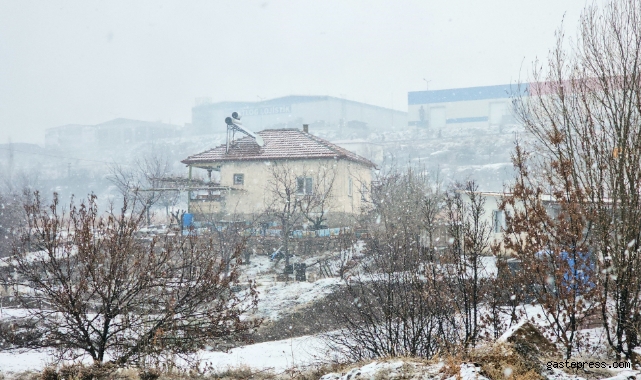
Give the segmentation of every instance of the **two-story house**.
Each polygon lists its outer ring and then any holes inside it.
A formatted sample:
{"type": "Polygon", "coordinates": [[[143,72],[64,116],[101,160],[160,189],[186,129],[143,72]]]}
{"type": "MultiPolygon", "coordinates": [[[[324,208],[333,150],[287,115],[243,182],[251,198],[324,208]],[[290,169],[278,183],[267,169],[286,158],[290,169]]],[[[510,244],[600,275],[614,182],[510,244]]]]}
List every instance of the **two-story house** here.
{"type": "Polygon", "coordinates": [[[189,197],[189,212],[196,215],[229,214],[253,214],[262,212],[279,200],[274,188],[280,174],[286,174],[293,185],[288,191],[294,191],[296,197],[312,196],[314,192],[330,189],[326,195],[332,199],[323,207],[329,207],[328,213],[356,213],[360,211],[371,183],[373,170],[375,166],[372,162],[356,154],[309,133],[306,124],[303,130],[295,129],[274,129],[258,132],[259,139],[248,136],[191,156],[182,161],[189,169],[189,177],[195,176],[194,170],[204,170],[210,181],[209,185],[190,192],[189,197]]]}

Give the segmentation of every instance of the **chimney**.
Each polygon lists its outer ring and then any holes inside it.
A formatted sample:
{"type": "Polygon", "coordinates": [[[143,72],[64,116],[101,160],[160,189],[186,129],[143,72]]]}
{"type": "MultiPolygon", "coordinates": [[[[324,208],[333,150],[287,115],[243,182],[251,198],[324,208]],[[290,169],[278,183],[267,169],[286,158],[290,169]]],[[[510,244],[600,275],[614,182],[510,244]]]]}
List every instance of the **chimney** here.
{"type": "Polygon", "coordinates": [[[308,133],[309,133],[309,125],[307,124],[303,124],[303,132],[308,133]]]}

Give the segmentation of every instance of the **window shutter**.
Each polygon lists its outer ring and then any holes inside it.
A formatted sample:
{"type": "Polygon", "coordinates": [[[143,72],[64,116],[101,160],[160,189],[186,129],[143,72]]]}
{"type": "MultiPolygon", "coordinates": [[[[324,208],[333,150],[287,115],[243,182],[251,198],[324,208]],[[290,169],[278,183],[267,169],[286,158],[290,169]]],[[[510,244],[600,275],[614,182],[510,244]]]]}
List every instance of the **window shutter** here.
{"type": "Polygon", "coordinates": [[[308,177],[309,178],[305,178],[305,194],[310,195],[312,194],[313,185],[312,182],[312,178],[308,177]]]}
{"type": "Polygon", "coordinates": [[[302,194],[304,193],[305,183],[305,179],[302,177],[298,177],[297,180],[297,192],[298,194],[302,194]]]}

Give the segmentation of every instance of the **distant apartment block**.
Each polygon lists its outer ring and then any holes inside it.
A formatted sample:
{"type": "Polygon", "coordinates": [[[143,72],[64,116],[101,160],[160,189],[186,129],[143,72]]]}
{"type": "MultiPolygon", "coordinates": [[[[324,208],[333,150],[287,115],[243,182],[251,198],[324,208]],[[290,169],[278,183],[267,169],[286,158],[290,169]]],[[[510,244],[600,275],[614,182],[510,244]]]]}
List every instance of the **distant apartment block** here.
{"type": "Polygon", "coordinates": [[[170,124],[120,118],[95,125],[80,125],[74,124],[55,127],[46,129],[45,142],[46,148],[84,148],[96,146],[100,144],[103,146],[116,146],[129,145],[154,140],[179,136],[180,130],[179,126],[170,124]]]}

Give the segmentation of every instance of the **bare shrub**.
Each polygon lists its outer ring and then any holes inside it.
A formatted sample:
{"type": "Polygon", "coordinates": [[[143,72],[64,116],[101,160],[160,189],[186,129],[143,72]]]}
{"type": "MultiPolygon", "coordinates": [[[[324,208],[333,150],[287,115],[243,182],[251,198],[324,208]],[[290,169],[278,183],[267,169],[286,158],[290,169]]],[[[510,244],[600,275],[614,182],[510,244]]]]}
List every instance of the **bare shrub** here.
{"type": "Polygon", "coordinates": [[[23,195],[7,190],[7,191],[0,193],[0,258],[8,256],[11,254],[12,247],[18,235],[18,230],[25,220],[24,209],[23,211],[22,204],[24,200],[23,195]]]}
{"type": "Polygon", "coordinates": [[[436,214],[434,208],[438,207],[441,197],[430,185],[425,175],[411,170],[402,173],[394,172],[383,178],[372,192],[372,203],[370,231],[371,236],[365,240],[364,263],[345,280],[344,291],[330,296],[332,319],[345,327],[338,333],[326,334],[329,345],[355,360],[392,356],[412,356],[431,357],[439,353],[448,351],[456,342],[455,321],[454,311],[445,295],[447,292],[436,271],[430,270],[435,266],[430,260],[430,247],[425,247],[423,235],[426,229],[434,226],[436,214]]]}
{"type": "Polygon", "coordinates": [[[452,304],[461,317],[463,335],[462,340],[465,348],[474,347],[478,340],[481,328],[481,305],[485,300],[485,293],[489,290],[487,286],[493,284],[489,279],[482,257],[490,253],[490,241],[491,225],[484,219],[485,197],[481,195],[475,182],[470,180],[463,184],[456,185],[446,194],[445,207],[446,223],[450,243],[444,251],[442,257],[443,267],[447,277],[444,283],[451,289],[452,299],[452,304]]]}

